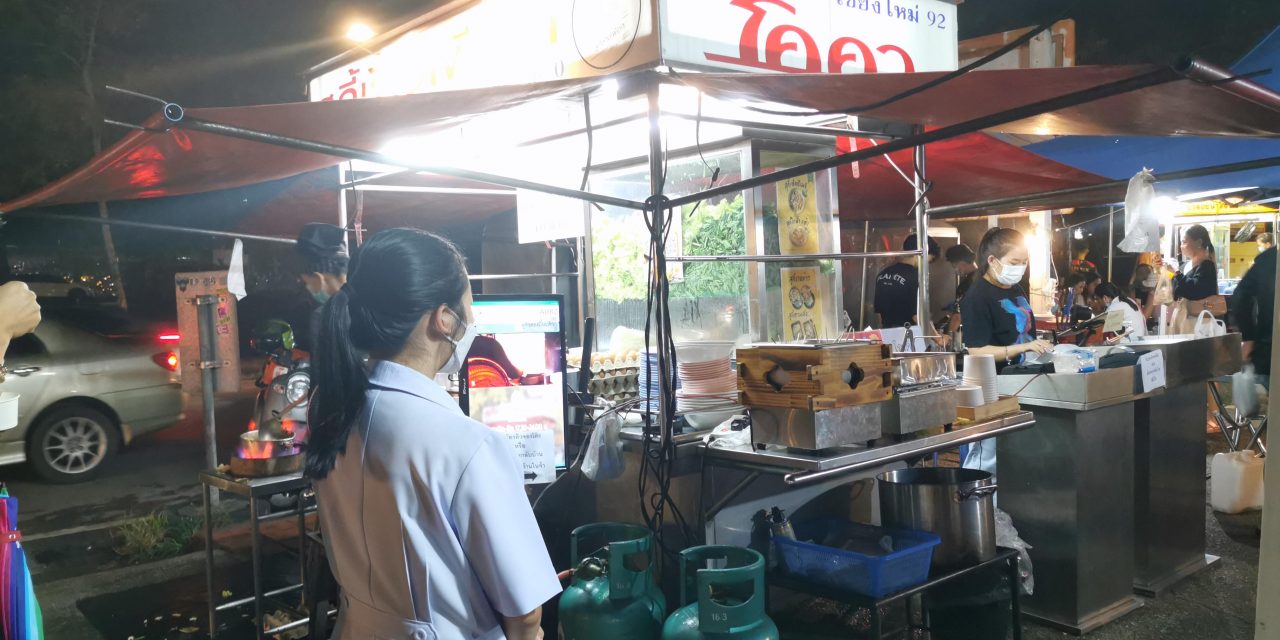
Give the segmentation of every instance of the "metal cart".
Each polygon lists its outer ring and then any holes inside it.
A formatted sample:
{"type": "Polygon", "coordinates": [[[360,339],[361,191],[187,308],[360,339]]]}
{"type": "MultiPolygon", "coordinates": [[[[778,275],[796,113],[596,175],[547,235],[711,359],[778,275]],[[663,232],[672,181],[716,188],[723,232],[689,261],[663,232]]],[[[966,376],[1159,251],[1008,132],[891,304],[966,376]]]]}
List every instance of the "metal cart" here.
{"type": "Polygon", "coordinates": [[[308,625],[310,618],[303,618],[268,629],[264,627],[263,608],[265,600],[294,592],[305,593],[306,577],[306,552],[307,539],[306,516],[316,510],[315,502],[306,495],[312,483],[299,472],[263,478],[239,478],[215,471],[200,472],[203,491],[206,576],[208,599],[209,635],[211,639],[218,637],[216,614],[251,604],[254,609],[255,638],[260,639],[308,625]],[[215,591],[213,525],[212,520],[212,493],[216,490],[247,499],[249,503],[253,584],[253,595],[219,604],[215,591]],[[267,592],[262,591],[262,538],[261,525],[266,522],[290,518],[297,517],[298,536],[299,582],[267,592]],[[259,502],[271,496],[288,492],[299,492],[299,497],[293,510],[259,516],[259,502]]]}

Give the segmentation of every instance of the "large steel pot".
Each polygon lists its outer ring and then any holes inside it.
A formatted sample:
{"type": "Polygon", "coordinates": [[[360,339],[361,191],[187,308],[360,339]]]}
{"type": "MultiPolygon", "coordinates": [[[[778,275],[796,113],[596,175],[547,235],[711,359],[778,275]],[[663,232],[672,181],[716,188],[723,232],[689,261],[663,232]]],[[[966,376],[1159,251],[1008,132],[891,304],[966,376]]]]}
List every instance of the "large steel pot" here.
{"type": "Polygon", "coordinates": [[[949,468],[911,468],[892,471],[880,475],[878,484],[882,525],[886,527],[925,530],[941,536],[941,543],[934,548],[932,566],[937,569],[951,569],[968,566],[994,558],[996,554],[996,540],[993,497],[996,487],[991,474],[980,470],[949,468]]]}

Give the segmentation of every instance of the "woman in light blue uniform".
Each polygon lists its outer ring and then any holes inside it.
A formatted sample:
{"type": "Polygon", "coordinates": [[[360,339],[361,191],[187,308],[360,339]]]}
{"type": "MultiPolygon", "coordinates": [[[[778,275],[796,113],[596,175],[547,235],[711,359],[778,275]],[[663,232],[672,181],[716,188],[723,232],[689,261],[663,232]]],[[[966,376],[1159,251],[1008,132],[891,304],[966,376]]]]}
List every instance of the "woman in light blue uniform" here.
{"type": "Polygon", "coordinates": [[[351,260],[347,284],[326,303],[313,369],[317,389],[311,403],[306,473],[315,480],[328,559],[343,593],[335,640],[540,639],[541,606],[561,590],[523,488],[521,471],[513,450],[501,435],[466,417],[449,394],[432,380],[436,374],[457,372],[475,336],[465,259],[449,241],[419,230],[395,229],[376,234],[351,260]],[[361,352],[371,354],[372,368],[362,367],[361,352]]]}

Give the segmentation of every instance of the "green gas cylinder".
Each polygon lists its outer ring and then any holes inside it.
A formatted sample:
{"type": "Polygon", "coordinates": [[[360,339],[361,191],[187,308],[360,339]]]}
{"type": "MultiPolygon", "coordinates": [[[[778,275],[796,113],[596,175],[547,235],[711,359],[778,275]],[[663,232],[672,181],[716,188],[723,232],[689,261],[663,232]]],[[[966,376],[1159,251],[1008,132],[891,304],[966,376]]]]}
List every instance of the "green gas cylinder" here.
{"type": "Polygon", "coordinates": [[[777,640],[780,636],[776,625],[765,613],[764,557],[752,549],[729,546],[712,545],[689,548],[681,553],[681,604],[685,605],[670,616],[663,627],[662,640],[777,640]]]}
{"type": "Polygon", "coordinates": [[[652,536],[648,529],[634,525],[614,523],[597,523],[576,528],[571,535],[571,561],[575,567],[574,580],[561,596],[559,606],[559,637],[564,640],[658,640],[666,610],[665,598],[655,584],[652,566],[654,562],[652,536]]]}

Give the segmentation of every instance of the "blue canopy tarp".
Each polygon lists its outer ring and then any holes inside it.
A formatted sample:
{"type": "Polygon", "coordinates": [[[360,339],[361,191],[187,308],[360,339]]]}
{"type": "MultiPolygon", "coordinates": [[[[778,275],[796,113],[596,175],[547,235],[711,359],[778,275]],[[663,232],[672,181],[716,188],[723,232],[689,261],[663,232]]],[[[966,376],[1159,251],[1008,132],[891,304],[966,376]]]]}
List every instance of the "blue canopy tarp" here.
{"type": "MultiPolygon", "coordinates": [[[[1157,174],[1280,156],[1280,140],[1249,138],[1064,136],[1047,141],[1028,145],[1026,149],[1053,160],[1114,179],[1128,179],[1145,167],[1154,169],[1157,174]]],[[[1280,166],[1261,169],[1157,183],[1157,192],[1168,195],[1198,193],[1223,189],[1256,187],[1280,189],[1280,166]]],[[[1243,75],[1259,72],[1263,74],[1250,78],[1256,83],[1280,92],[1280,27],[1278,27],[1233,66],[1231,71],[1243,75]]]]}

